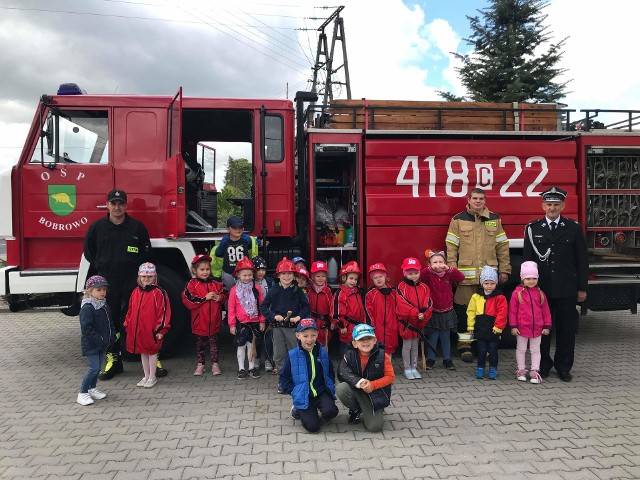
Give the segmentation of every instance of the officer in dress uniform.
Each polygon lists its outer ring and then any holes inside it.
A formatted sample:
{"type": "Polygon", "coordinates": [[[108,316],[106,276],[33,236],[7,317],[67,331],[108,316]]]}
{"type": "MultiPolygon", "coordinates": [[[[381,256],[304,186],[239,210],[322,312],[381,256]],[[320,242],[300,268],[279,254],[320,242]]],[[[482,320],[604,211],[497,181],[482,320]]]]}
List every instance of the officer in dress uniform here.
{"type": "Polygon", "coordinates": [[[576,306],[576,302],[582,302],[586,299],[588,278],[588,257],[585,239],[580,225],[577,221],[561,216],[565,203],[567,192],[554,186],[540,194],[543,198],[542,208],[545,212],[545,217],[530,223],[525,227],[523,261],[536,261],[539,272],[539,286],[548,298],[556,337],[556,346],[554,358],[550,357],[551,335],[542,336],[540,373],[543,378],[548,377],[550,369],[554,366],[561,380],[567,382],[572,381],[571,370],[574,360],[575,336],[577,332],[579,315],[576,306]]]}

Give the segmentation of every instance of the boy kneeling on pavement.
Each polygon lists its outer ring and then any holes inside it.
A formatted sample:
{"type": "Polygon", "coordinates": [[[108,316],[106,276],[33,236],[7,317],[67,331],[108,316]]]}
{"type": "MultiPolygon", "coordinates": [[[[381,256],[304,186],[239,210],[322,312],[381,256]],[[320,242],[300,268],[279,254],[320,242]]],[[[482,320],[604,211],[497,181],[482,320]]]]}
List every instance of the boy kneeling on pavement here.
{"type": "Polygon", "coordinates": [[[354,327],[352,346],[348,347],[339,365],[338,372],[338,378],[341,382],[336,387],[336,395],[345,406],[349,408],[349,423],[357,423],[360,419],[368,431],[376,432],[382,430],[384,408],[390,405],[391,386],[395,379],[395,375],[389,355],[384,352],[384,346],[377,341],[373,327],[366,324],[360,324],[354,327]]]}
{"type": "Polygon", "coordinates": [[[304,428],[309,432],[314,433],[319,431],[323,423],[336,417],[338,413],[338,408],[335,403],[335,374],[326,349],[320,344],[316,342],[318,335],[318,328],[314,320],[309,318],[303,318],[297,323],[295,334],[298,341],[298,346],[288,351],[279,379],[280,383],[280,389],[285,393],[291,394],[293,403],[291,414],[293,418],[301,420],[304,428]],[[321,419],[318,412],[322,415],[321,419]]]}

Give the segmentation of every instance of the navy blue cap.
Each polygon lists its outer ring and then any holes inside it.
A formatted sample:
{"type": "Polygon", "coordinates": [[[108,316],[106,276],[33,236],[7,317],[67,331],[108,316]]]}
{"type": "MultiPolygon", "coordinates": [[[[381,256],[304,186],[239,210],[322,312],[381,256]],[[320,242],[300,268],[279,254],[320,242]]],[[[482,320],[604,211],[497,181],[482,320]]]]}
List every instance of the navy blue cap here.
{"type": "Polygon", "coordinates": [[[567,192],[553,185],[551,188],[545,191],[540,194],[543,198],[543,202],[564,202],[567,195],[567,192]]]}
{"type": "Polygon", "coordinates": [[[296,333],[299,333],[308,329],[314,329],[318,330],[318,328],[316,322],[311,318],[304,318],[299,321],[296,326],[296,333]]]}
{"type": "Polygon", "coordinates": [[[227,227],[235,228],[239,228],[244,226],[244,224],[243,219],[238,216],[232,216],[228,218],[227,223],[227,227]]]}
{"type": "Polygon", "coordinates": [[[127,194],[122,190],[116,189],[111,191],[110,191],[107,196],[107,201],[110,202],[117,201],[121,201],[125,203],[127,203],[127,194]]]}

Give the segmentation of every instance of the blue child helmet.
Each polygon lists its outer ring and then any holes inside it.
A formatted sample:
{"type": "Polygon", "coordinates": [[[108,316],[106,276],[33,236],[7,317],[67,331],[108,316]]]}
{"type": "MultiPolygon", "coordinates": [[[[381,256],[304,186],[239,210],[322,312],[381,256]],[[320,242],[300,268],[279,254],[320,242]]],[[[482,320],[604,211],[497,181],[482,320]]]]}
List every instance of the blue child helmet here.
{"type": "Polygon", "coordinates": [[[299,262],[302,262],[306,264],[306,260],[302,257],[298,256],[292,259],[292,262],[295,264],[299,262]]]}

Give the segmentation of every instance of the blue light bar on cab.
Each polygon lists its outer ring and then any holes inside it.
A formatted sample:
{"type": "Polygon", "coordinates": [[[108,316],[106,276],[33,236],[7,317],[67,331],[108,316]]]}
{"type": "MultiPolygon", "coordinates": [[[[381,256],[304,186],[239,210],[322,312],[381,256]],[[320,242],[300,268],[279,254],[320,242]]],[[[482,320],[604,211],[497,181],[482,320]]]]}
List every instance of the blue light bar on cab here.
{"type": "Polygon", "coordinates": [[[77,84],[73,83],[66,83],[60,85],[57,92],[57,95],[79,95],[86,94],[86,91],[80,88],[77,84]]]}

